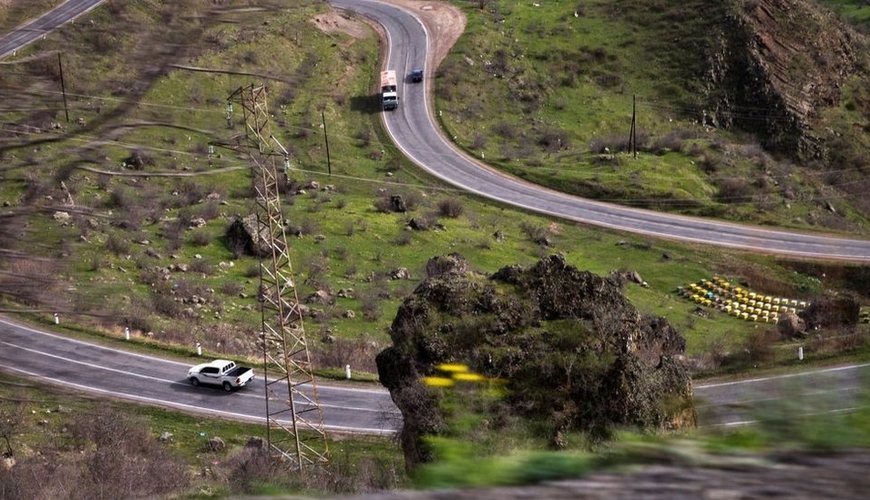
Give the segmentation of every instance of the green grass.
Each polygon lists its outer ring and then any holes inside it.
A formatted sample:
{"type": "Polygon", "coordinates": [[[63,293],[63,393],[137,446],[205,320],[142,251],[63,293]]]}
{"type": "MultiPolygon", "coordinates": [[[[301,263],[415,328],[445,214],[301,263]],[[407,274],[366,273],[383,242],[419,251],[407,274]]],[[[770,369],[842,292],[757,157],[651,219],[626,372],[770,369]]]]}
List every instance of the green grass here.
{"type": "MultiPolygon", "coordinates": [[[[184,353],[200,341],[208,352],[219,353],[216,325],[240,340],[225,356],[258,357],[249,333],[258,327],[256,259],[232,255],[223,233],[236,215],[251,213],[250,155],[217,145],[212,155],[207,146],[243,133],[241,109],[235,109],[231,127],[226,123],[226,99],[239,87],[261,79],[268,87],[271,131],[290,153],[292,187],[284,195],[287,226],[304,229],[302,236],[289,238],[298,297],[303,301],[318,289],[354,289],[353,297],[340,298],[304,323],[315,349],[330,349],[319,341],[327,336],[369,347],[353,370],[372,375],[374,354],[389,344],[387,330],[401,301],[423,277],[426,260],[458,251],[476,272],[490,273],[505,265],[528,265],[551,253],[563,253],[571,265],[603,275],[615,270],[639,272],[650,288],[628,284],[624,292],[642,312],[666,317],[687,339],[689,356],[699,355],[716,342],[736,350],[752,330],[751,325],[720,314],[698,317],[692,305],[673,294],[677,287],[717,274],[735,280],[750,279],[760,292],[806,297],[823,290],[813,284],[819,270],[795,270],[796,263],[617,233],[526,213],[460,192],[428,177],[402,158],[381,132],[376,104],[368,102],[378,59],[377,39],[317,30],[308,20],[326,7],[317,2],[299,2],[260,21],[260,13],[227,12],[194,17],[183,8],[141,0],[94,10],[87,22],[71,25],[28,50],[32,55],[62,47],[72,120],[67,124],[58,111],[47,117],[10,111],[8,121],[41,124],[56,120],[69,135],[36,147],[14,146],[10,150],[22,160],[4,169],[0,195],[16,211],[24,191],[41,200],[74,198],[77,207],[94,207],[64,223],[51,218],[53,205],[41,216],[27,216],[26,230],[7,246],[29,255],[54,258],[60,271],[42,270],[54,283],[37,297],[41,309],[57,309],[90,332],[117,338],[128,320],[136,325],[134,337],[147,345],[163,342],[184,353]],[[201,305],[163,303],[173,314],[154,314],[159,298],[184,289],[208,299],[201,305]],[[416,207],[404,214],[380,211],[378,199],[399,193],[416,207]],[[444,229],[411,232],[404,228],[413,217],[438,222],[444,229]],[[438,214],[440,201],[459,201],[465,210],[455,219],[438,214]],[[332,176],[328,176],[320,113],[328,123],[332,176]],[[530,230],[546,234],[552,246],[542,247],[529,237],[530,230]],[[177,222],[203,216],[206,226],[192,230],[177,222]],[[136,152],[146,161],[142,168],[121,165],[136,152]],[[409,269],[411,280],[389,279],[400,266],[409,269]],[[156,280],[157,270],[188,265],[188,272],[174,271],[156,280]],[[211,73],[174,69],[173,63],[220,71],[211,73]],[[163,18],[196,18],[195,23],[167,25],[163,18]],[[29,160],[50,176],[30,174],[29,160]],[[305,189],[312,180],[332,190],[305,189]],[[82,147],[99,137],[109,139],[98,146],[82,147]],[[184,47],[184,57],[172,54],[172,47],[184,47]],[[156,50],[145,56],[138,51],[153,45],[156,50]],[[265,75],[232,75],[222,70],[265,75]]],[[[684,24],[680,9],[651,4],[628,9],[625,2],[592,2],[574,17],[575,2],[560,2],[550,9],[500,4],[496,13],[466,8],[470,26],[436,76],[437,105],[447,131],[471,143],[472,130],[489,130],[501,123],[518,134],[483,148],[496,165],[527,179],[583,194],[591,188],[606,200],[802,228],[798,210],[771,200],[762,211],[752,204],[714,201],[718,186],[698,166],[712,156],[727,164],[729,177],[751,176],[763,167],[757,147],[728,143],[740,137],[696,131],[673,107],[693,99],[689,88],[672,88],[675,75],[693,71],[686,54],[664,50],[662,33],[691,38],[700,26],[684,24]],[[662,141],[659,151],[600,162],[584,142],[612,134],[623,136],[633,94],[643,95],[639,125],[662,141]],[[532,162],[499,160],[498,151],[561,129],[570,133],[571,149],[530,155],[532,162]],[[540,87],[542,101],[509,84],[521,75],[530,85],[544,73],[565,79],[571,71],[577,79],[540,87]],[[513,92],[537,102],[530,128],[524,113],[499,106],[513,92]],[[440,94],[455,87],[464,97],[486,88],[476,103],[440,94]],[[487,61],[503,65],[511,78],[495,78],[487,61]],[[626,89],[608,85],[607,74],[620,74],[626,89]],[[673,132],[683,142],[663,140],[673,132]],[[577,59],[579,67],[558,66],[577,59]]],[[[8,84],[56,89],[56,67],[39,59],[8,75],[8,84]]],[[[57,103],[56,91],[29,96],[36,108],[57,103]]],[[[31,272],[30,263],[18,258],[7,262],[4,270],[31,272]]],[[[322,365],[323,373],[342,372],[345,361],[322,365]]],[[[813,190],[813,184],[794,176],[795,189],[813,190]]],[[[853,100],[860,101],[860,88],[852,85],[853,100]]]]}
{"type": "MultiPolygon", "coordinates": [[[[798,200],[783,195],[792,189],[823,198],[826,186],[816,167],[796,169],[780,155],[766,154],[752,136],[699,125],[706,103],[703,75],[708,70],[705,58],[719,49],[718,33],[725,29],[722,20],[739,11],[737,2],[692,2],[678,6],[652,2],[562,2],[540,8],[530,4],[491,3],[484,11],[467,4],[468,29],[437,73],[436,101],[440,122],[459,146],[514,175],[570,193],[628,205],[786,227],[820,228],[814,198],[798,200]],[[633,99],[637,97],[638,158],[627,154],[599,155],[605,145],[614,153],[624,150],[628,139],[633,99]],[[503,102],[517,103],[505,109],[503,102]]],[[[867,214],[850,207],[852,195],[846,197],[842,221],[823,224],[829,228],[852,233],[863,231],[867,214]]],[[[853,124],[866,123],[866,117],[855,115],[824,121],[851,137],[853,124]]],[[[858,159],[866,144],[860,137],[843,143],[854,145],[858,159]]],[[[793,19],[789,31],[804,30],[807,18],[793,19]]]]}
{"type": "MultiPolygon", "coordinates": [[[[36,145],[24,141],[4,152],[9,163],[0,171],[0,201],[23,214],[6,249],[55,260],[60,270],[33,269],[33,259],[7,259],[1,270],[52,277],[52,288],[39,295],[39,313],[22,315],[52,328],[52,310],[62,310],[63,328],[73,336],[191,359],[196,341],[204,342],[205,354],[247,361],[257,358],[251,333],[259,328],[253,257],[235,258],[222,235],[235,216],[252,212],[249,156],[218,145],[211,156],[207,146],[244,132],[239,106],[229,128],[225,102],[232,91],[256,81],[268,84],[271,132],[290,153],[292,182],[303,188],[312,180],[335,189],[284,193],[287,225],[307,232],[289,239],[300,300],[319,289],[354,289],[354,295],[323,307],[323,319],[305,319],[311,346],[328,351],[327,335],[368,348],[353,365],[354,381],[376,382],[373,355],[390,344],[387,330],[401,301],[421,281],[428,258],[457,251],[479,272],[490,273],[508,264],[530,265],[549,253],[564,253],[569,264],[604,276],[613,271],[637,271],[650,287],[627,284],[624,293],[641,312],[666,317],[687,340],[687,355],[699,356],[720,342],[729,351],[739,351],[756,326],[718,313],[698,317],[695,305],[676,296],[676,288],[714,275],[749,281],[758,292],[805,297],[841,288],[866,289],[861,280],[849,281],[850,268],[814,268],[785,260],[618,233],[523,212],[454,190],[427,176],[402,157],[383,134],[372,95],[378,60],[377,40],[318,31],[308,19],[327,8],[320,1],[301,1],[267,12],[208,14],[207,1],[180,5],[140,0],[108,4],[24,52],[33,55],[61,49],[72,119],[68,124],[61,113],[4,112],[4,123],[46,127],[56,121],[70,135],[36,145]],[[155,300],[174,286],[191,288],[210,299],[191,318],[154,314],[155,300]],[[66,199],[61,179],[83,213],[65,224],[51,218],[56,200],[66,199]],[[144,278],[159,268],[204,262],[211,273],[175,271],[152,287],[144,278]],[[379,198],[399,193],[418,207],[404,214],[379,211],[379,198]],[[444,229],[413,233],[404,228],[412,218],[436,220],[444,229]],[[440,201],[456,200],[465,208],[458,218],[437,215],[440,201]],[[176,231],[173,221],[203,216],[207,223],[203,228],[176,231]],[[141,171],[121,164],[139,150],[150,160],[141,171]],[[250,74],[205,73],[174,69],[170,63],[250,74]],[[144,326],[130,343],[122,339],[125,320],[144,326]],[[328,126],[332,176],[328,175],[321,112],[328,126]],[[543,248],[528,237],[530,228],[545,233],[553,245],[543,248]],[[44,215],[28,215],[23,194],[46,208],[44,215]],[[410,270],[411,280],[388,279],[399,266],[410,270]],[[218,329],[244,342],[229,349],[218,329]],[[123,251],[109,253],[113,235],[127,245],[123,251]],[[195,233],[208,235],[208,245],[194,245],[195,233]],[[346,309],[356,311],[355,319],[342,318],[346,309]],[[239,293],[220,291],[229,282],[239,293]],[[832,279],[819,282],[824,269],[832,279]]],[[[463,2],[469,28],[435,76],[436,107],[446,131],[461,147],[506,171],[532,181],[608,201],[777,226],[812,228],[828,224],[817,208],[822,176],[763,154],[750,136],[701,129],[693,122],[698,90],[692,77],[699,63],[670,43],[677,38],[694,52],[710,43],[704,25],[722,13],[699,0],[672,6],[621,1],[592,1],[574,18],[578,2],[555,2],[547,9],[510,2],[493,2],[500,10],[481,13],[463,2]],[[638,97],[638,128],[648,134],[650,147],[635,158],[623,153],[601,156],[592,147],[617,144],[627,136],[634,94],[638,97]],[[731,199],[720,196],[723,181],[753,180],[731,199]],[[778,190],[755,182],[768,170],[781,186],[778,190]],[[786,205],[780,194],[788,186],[801,196],[786,205]]],[[[579,449],[560,455],[542,452],[536,439],[523,434],[501,438],[501,458],[481,457],[455,442],[452,456],[419,474],[418,487],[525,483],[571,476],[600,466],[598,459],[579,449]]],[[[215,459],[198,452],[205,436],[220,435],[237,448],[261,426],[182,415],[165,410],[118,405],[147,419],[153,434],[173,432],[172,448],[199,468],[215,459]]],[[[48,57],[19,65],[1,77],[9,89],[39,89],[26,97],[34,109],[59,108],[56,59],[48,57]]],[[[372,456],[390,463],[400,459],[394,442],[353,436],[329,444],[350,470],[372,456]]],[[[782,345],[768,362],[783,371],[868,357],[865,347],[841,353],[807,351],[803,364],[794,359],[794,345],[782,345]]],[[[690,448],[765,450],[778,445],[777,437],[746,431],[690,448]]],[[[61,405],[86,413],[94,402],[27,385],[37,413],[61,405]]],[[[861,82],[848,82],[842,108],[829,111],[832,122],[861,123],[860,104],[865,98],[861,82]]],[[[867,438],[821,427],[805,439],[820,446],[865,443],[867,438]]],[[[860,234],[866,219],[858,209],[837,205],[845,221],[832,229],[860,234]]],[[[317,366],[318,377],[344,381],[344,360],[317,366]]],[[[21,439],[39,443],[46,435],[30,424],[21,439]]],[[[5,27],[27,17],[21,9],[0,20],[5,27]]],[[[863,423],[857,415],[841,422],[844,430],[863,423]]],[[[725,368],[728,375],[746,373],[743,365],[725,368]]],[[[656,454],[677,445],[655,442],[656,454]]],[[[643,443],[625,454],[642,457],[643,443]]],[[[53,426],[63,413],[46,413],[53,426]]],[[[861,9],[848,12],[861,23],[861,9]]],[[[277,486],[259,485],[265,495],[277,486]]]]}

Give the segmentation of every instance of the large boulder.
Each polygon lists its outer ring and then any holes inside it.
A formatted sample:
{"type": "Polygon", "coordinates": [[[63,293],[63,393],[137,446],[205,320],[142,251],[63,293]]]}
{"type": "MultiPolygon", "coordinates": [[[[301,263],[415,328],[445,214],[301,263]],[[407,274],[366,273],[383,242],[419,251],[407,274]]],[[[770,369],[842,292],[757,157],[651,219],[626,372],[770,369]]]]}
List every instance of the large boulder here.
{"type": "Polygon", "coordinates": [[[230,225],[227,229],[226,234],[227,241],[231,250],[257,257],[263,257],[271,255],[272,250],[267,228],[261,228],[256,214],[250,214],[244,217],[237,217],[230,225]]]}
{"type": "Polygon", "coordinates": [[[421,378],[436,374],[441,363],[462,363],[478,374],[506,381],[508,392],[494,411],[529,417],[546,424],[555,446],[566,431],[583,431],[601,439],[620,426],[657,430],[694,426],[690,374],[681,360],[686,341],[663,319],[641,315],[624,297],[618,281],[575,269],[561,256],[550,256],[529,267],[509,266],[489,276],[472,272],[463,258],[455,254],[433,259],[427,267],[427,278],[403,301],[391,326],[392,345],[377,356],[379,377],[403,415],[402,444],[408,468],[434,458],[424,436],[444,433],[449,424],[440,404],[444,392],[426,387],[421,378]]]}

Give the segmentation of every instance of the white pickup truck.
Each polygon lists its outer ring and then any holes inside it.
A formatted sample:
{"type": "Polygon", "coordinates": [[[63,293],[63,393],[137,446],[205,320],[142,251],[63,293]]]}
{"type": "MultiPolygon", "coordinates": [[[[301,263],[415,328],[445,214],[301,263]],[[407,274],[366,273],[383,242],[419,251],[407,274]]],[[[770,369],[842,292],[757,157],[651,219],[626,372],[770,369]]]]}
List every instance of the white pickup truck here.
{"type": "Polygon", "coordinates": [[[244,386],[254,378],[254,373],[252,368],[239,366],[234,362],[230,360],[218,360],[196,365],[190,368],[186,377],[194,387],[203,384],[219,386],[223,387],[227,392],[244,386]]]}

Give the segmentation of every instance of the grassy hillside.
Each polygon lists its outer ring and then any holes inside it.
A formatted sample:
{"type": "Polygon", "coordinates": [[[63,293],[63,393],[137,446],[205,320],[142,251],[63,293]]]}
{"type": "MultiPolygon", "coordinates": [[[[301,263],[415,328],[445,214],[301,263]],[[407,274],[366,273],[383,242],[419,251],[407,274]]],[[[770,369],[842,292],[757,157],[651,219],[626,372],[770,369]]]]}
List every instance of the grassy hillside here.
{"type": "MultiPolygon", "coordinates": [[[[834,146],[829,160],[802,161],[787,152],[773,153],[762,148],[763,139],[743,131],[757,128],[759,120],[776,121],[782,110],[749,108],[732,101],[727,114],[739,126],[713,127],[718,95],[735,102],[742,89],[717,88],[722,59],[737,57],[721,47],[747,25],[742,16],[754,16],[757,2],[569,1],[546,3],[486,2],[483,10],[474,2],[464,3],[470,28],[438,71],[437,104],[443,125],[464,148],[515,175],[568,192],[622,204],[787,227],[835,229],[850,233],[866,233],[868,213],[861,195],[850,187],[863,184],[870,108],[858,103],[867,101],[861,83],[866,66],[866,53],[855,54],[864,67],[843,88],[842,102],[816,112],[826,116],[815,133],[834,146]],[[637,156],[629,153],[629,137],[634,113],[637,156]],[[827,137],[823,127],[836,131],[837,140],[827,137]]],[[[840,29],[796,9],[787,29],[773,33],[787,47],[797,46],[801,37],[816,40],[819,29],[840,29]]],[[[794,70],[809,73],[814,62],[794,70]]]]}
{"type": "MultiPolygon", "coordinates": [[[[805,298],[841,285],[833,276],[855,277],[849,268],[794,267],[793,263],[619,234],[548,219],[479,200],[442,185],[413,168],[383,137],[372,96],[378,59],[378,39],[359,22],[352,30],[326,30],[328,6],[315,0],[245,9],[194,0],[177,3],[140,0],[106,5],[17,55],[0,78],[3,91],[20,99],[3,113],[2,165],[2,298],[7,308],[40,311],[46,320],[56,311],[92,334],[118,336],[130,325],[135,340],[172,344],[186,350],[201,342],[206,351],[239,356],[255,356],[257,260],[234,251],[223,236],[234,218],[254,211],[249,175],[250,153],[220,146],[244,131],[239,108],[227,119],[226,99],[242,85],[267,84],[271,132],[290,153],[291,170],[283,187],[298,294],[304,302],[318,289],[329,293],[326,303],[313,302],[305,325],[318,367],[374,372],[373,355],[387,344],[386,330],[399,303],[421,278],[428,258],[457,251],[484,273],[511,264],[528,264],[549,253],[562,252],[573,266],[602,274],[621,269],[639,272],[650,288],[631,285],[625,291],[640,310],[667,317],[688,338],[691,355],[739,347],[756,328],[713,311],[702,315],[673,292],[679,286],[718,274],[766,293],[805,298]],[[392,195],[403,195],[409,212],[393,212],[387,202],[392,195]],[[408,230],[412,218],[430,230],[408,230]],[[329,135],[330,158],[326,157],[324,122],[329,135]],[[60,60],[67,100],[63,104],[60,60]]],[[[463,144],[474,142],[474,130],[485,131],[485,156],[515,174],[576,192],[612,193],[610,200],[801,227],[837,220],[840,227],[856,227],[861,217],[825,212],[800,169],[774,160],[750,141],[694,126],[680,111],[691,105],[693,62],[664,41],[679,38],[694,46],[703,46],[702,21],[656,3],[560,3],[552,10],[493,2],[483,12],[464,3],[470,28],[436,76],[435,87],[445,127],[463,144]],[[781,169],[797,197],[789,202],[753,193],[750,201],[722,201],[722,181],[741,182],[746,172],[781,169]],[[642,96],[637,131],[661,147],[638,155],[591,153],[625,136],[633,93],[642,96]],[[722,166],[718,181],[698,167],[710,162],[722,166]],[[499,99],[471,99],[480,87],[499,99]],[[497,106],[507,98],[521,103],[514,111],[497,106]],[[510,162],[499,152],[525,151],[510,162]]]]}
{"type": "MultiPolygon", "coordinates": [[[[258,358],[257,261],[232,249],[224,233],[236,217],[254,211],[250,153],[223,146],[245,130],[240,108],[227,115],[227,98],[243,85],[267,84],[271,131],[291,155],[284,204],[299,297],[313,310],[304,320],[318,373],[375,372],[373,357],[389,342],[386,332],[400,302],[420,282],[428,258],[457,251],[482,273],[513,264],[527,265],[550,253],[563,253],[571,265],[603,275],[635,270],[650,287],[629,283],[624,292],[639,311],[666,317],[688,341],[688,353],[700,370],[742,371],[753,365],[794,364],[794,343],[774,341],[771,326],[745,322],[678,298],[676,288],[716,274],[766,294],[808,299],[820,294],[855,293],[867,301],[866,268],[788,261],[611,232],[530,214],[460,193],[417,171],[383,136],[373,95],[379,59],[376,35],[358,21],[338,30],[322,1],[242,2],[131,0],[107,4],[5,61],[0,76],[0,248],[0,309],[53,327],[54,312],[71,334],[122,341],[125,326],[131,327],[136,346],[190,354],[199,341],[208,354],[258,358]],[[387,201],[401,194],[410,211],[394,212],[387,201]],[[318,289],[329,293],[327,302],[307,301],[318,289]],[[412,218],[431,229],[408,230],[412,218]]],[[[865,216],[829,192],[820,175],[764,151],[752,136],[698,126],[698,52],[713,41],[713,19],[727,8],[718,2],[582,1],[551,1],[546,9],[513,2],[458,2],[469,18],[469,30],[436,74],[434,88],[444,127],[464,148],[523,178],[609,201],[766,224],[865,234],[865,216]],[[634,95],[637,99],[638,158],[619,152],[628,135],[634,95]],[[833,213],[824,204],[836,199],[833,213]]],[[[129,463],[114,456],[100,463],[89,441],[114,420],[141,430],[143,423],[109,417],[83,422],[73,416],[97,414],[90,402],[67,412],[59,409],[83,402],[4,379],[2,401],[0,416],[0,431],[13,436],[18,458],[40,447],[22,442],[62,446],[73,466],[129,463]],[[10,431],[17,409],[36,417],[10,431]]],[[[176,435],[169,448],[197,470],[198,497],[219,496],[229,491],[265,493],[243,479],[250,471],[232,455],[256,429],[147,409],[148,445],[165,430],[176,435]],[[203,452],[203,434],[223,436],[231,447],[226,453],[203,452]]],[[[392,442],[347,440],[332,447],[342,482],[320,491],[354,491],[392,487],[404,481],[392,442]]],[[[866,327],[851,332],[823,331],[803,342],[806,364],[863,355],[866,327]]],[[[18,2],[0,14],[0,29],[16,25],[47,2],[18,2]]],[[[503,447],[522,447],[520,438],[501,442],[503,447]]],[[[45,460],[32,466],[50,476],[45,460]]],[[[127,406],[111,406],[121,414],[133,413],[127,406]]]]}

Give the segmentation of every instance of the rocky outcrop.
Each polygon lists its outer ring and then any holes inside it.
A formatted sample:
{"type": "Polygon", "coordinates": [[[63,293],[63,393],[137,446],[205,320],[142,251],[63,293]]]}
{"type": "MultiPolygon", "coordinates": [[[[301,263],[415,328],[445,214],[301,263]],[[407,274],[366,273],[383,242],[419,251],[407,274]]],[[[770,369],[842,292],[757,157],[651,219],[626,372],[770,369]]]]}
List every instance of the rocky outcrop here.
{"type": "Polygon", "coordinates": [[[839,104],[842,85],[860,69],[860,60],[866,52],[866,41],[832,13],[804,0],[754,0],[736,3],[722,23],[718,41],[708,59],[707,96],[710,107],[704,118],[707,123],[723,127],[735,126],[758,133],[766,147],[805,159],[825,156],[824,137],[813,131],[820,109],[839,104]]]}
{"type": "Polygon", "coordinates": [[[271,254],[271,248],[267,232],[267,228],[261,228],[258,222],[256,213],[243,217],[237,217],[227,229],[226,234],[227,241],[231,250],[240,254],[245,254],[260,257],[266,256],[271,254]]]}
{"type": "Polygon", "coordinates": [[[453,255],[434,259],[427,265],[427,277],[402,304],[391,326],[392,346],[377,355],[379,378],[404,416],[401,440],[408,467],[434,458],[423,436],[443,433],[449,424],[440,406],[442,392],[425,387],[421,378],[435,374],[441,363],[462,363],[478,374],[506,381],[508,393],[492,412],[507,412],[545,422],[555,447],[565,432],[583,431],[603,439],[615,427],[627,426],[650,430],[670,429],[694,425],[690,376],[681,359],[686,341],[663,319],[641,315],[624,297],[618,281],[579,270],[567,264],[562,256],[551,256],[530,267],[509,266],[488,277],[471,271],[462,256],[453,255]]]}

